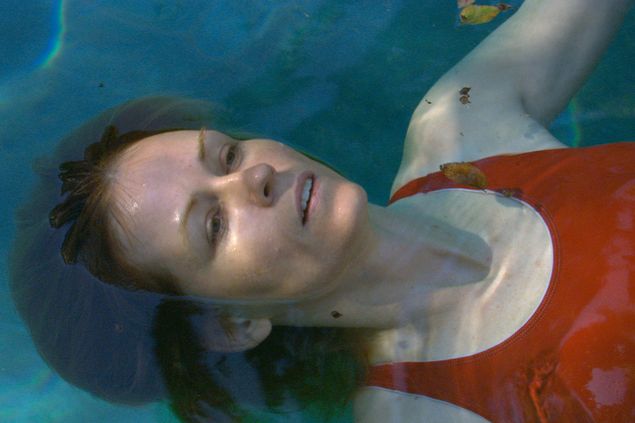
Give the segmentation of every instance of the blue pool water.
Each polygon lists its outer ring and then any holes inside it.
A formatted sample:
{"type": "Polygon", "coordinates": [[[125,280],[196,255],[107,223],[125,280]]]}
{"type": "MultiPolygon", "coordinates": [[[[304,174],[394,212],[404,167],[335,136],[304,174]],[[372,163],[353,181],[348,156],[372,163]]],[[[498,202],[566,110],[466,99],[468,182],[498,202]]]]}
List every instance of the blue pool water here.
{"type": "MultiPolygon", "coordinates": [[[[98,112],[132,98],[155,94],[185,95],[222,103],[233,111],[246,130],[290,141],[326,159],[367,189],[371,201],[384,204],[401,156],[401,147],[409,117],[424,92],[445,71],[505,19],[505,15],[490,24],[472,27],[459,27],[454,2],[391,0],[342,1],[332,0],[225,1],[183,0],[99,0],[91,1],[47,0],[3,0],[0,6],[0,149],[1,170],[0,245],[0,421],[15,422],[50,421],[77,422],[175,421],[165,405],[155,404],[131,408],[101,401],[66,383],[41,360],[11,302],[8,286],[7,256],[14,230],[13,215],[16,207],[28,194],[33,179],[30,162],[51,152],[57,140],[98,112]]],[[[635,13],[631,14],[591,78],[551,127],[556,136],[571,145],[581,146],[635,138],[635,13]]],[[[520,1],[508,2],[517,7],[520,1]]]]}

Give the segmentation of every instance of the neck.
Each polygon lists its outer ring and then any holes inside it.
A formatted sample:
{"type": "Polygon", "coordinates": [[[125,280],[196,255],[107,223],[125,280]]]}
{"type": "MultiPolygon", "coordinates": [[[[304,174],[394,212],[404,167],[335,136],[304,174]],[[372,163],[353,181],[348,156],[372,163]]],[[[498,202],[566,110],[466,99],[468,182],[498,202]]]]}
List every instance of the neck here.
{"type": "Polygon", "coordinates": [[[369,205],[369,228],[347,268],[337,277],[335,290],[318,299],[293,307],[290,313],[273,318],[274,324],[312,326],[333,326],[381,329],[397,327],[413,321],[419,321],[430,313],[439,313],[452,306],[455,295],[446,295],[450,292],[460,293],[460,288],[482,281],[488,275],[491,259],[491,251],[488,245],[477,235],[464,231],[434,217],[423,215],[420,209],[407,202],[401,202],[387,208],[369,205]]]}

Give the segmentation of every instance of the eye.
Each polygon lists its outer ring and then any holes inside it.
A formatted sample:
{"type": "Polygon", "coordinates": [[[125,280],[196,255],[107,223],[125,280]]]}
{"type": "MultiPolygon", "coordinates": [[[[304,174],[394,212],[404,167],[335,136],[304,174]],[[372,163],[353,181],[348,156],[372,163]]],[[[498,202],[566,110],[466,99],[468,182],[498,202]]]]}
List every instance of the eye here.
{"type": "Polygon", "coordinates": [[[224,163],[225,170],[228,174],[232,170],[237,166],[239,160],[240,150],[237,144],[233,144],[226,148],[225,156],[223,161],[224,163]]]}
{"type": "Polygon", "coordinates": [[[216,245],[221,238],[225,230],[225,220],[222,211],[221,207],[215,207],[209,211],[206,217],[205,222],[205,226],[206,236],[208,243],[212,246],[216,245]]]}

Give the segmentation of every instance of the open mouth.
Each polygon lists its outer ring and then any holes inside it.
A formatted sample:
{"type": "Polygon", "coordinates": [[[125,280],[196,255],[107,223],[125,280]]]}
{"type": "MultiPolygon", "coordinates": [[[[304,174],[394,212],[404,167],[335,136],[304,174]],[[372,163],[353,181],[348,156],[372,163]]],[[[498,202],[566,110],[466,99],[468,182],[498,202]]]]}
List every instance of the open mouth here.
{"type": "Polygon", "coordinates": [[[307,222],[308,218],[308,214],[309,206],[312,196],[313,192],[314,181],[314,177],[310,175],[305,181],[302,190],[300,204],[301,208],[302,222],[303,226],[307,222]]]}
{"type": "Polygon", "coordinates": [[[315,176],[311,171],[306,171],[301,173],[298,177],[295,189],[295,196],[296,206],[298,210],[298,215],[303,227],[309,218],[309,212],[312,207],[312,199],[316,189],[315,180],[315,176]]]}

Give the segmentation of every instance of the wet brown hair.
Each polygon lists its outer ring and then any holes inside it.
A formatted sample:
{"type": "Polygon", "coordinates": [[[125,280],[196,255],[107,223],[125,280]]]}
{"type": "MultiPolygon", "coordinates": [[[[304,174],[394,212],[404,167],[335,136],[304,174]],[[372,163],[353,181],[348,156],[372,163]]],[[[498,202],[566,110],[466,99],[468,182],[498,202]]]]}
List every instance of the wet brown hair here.
{"type": "MultiPolygon", "coordinates": [[[[126,233],[125,214],[120,211],[111,194],[115,178],[115,167],[123,152],[139,141],[153,135],[181,130],[185,128],[171,128],[155,130],[135,130],[120,134],[115,125],[107,125],[99,141],[85,147],[83,160],[63,162],[59,167],[59,178],[62,182],[61,195],[66,197],[49,212],[49,222],[52,228],[58,229],[70,223],[61,248],[61,254],[66,265],[81,262],[95,276],[102,281],[131,290],[143,290],[166,294],[182,295],[177,279],[167,268],[141,269],[130,264],[124,254],[125,250],[114,229],[115,223],[126,233]]],[[[338,170],[311,154],[298,150],[301,153],[340,174],[338,170]]],[[[227,134],[236,139],[245,139],[254,135],[232,131],[227,134]]]]}
{"type": "Polygon", "coordinates": [[[70,222],[61,249],[62,258],[66,264],[83,263],[93,275],[103,281],[129,289],[143,289],[161,293],[180,294],[173,276],[164,270],[155,272],[145,270],[141,271],[130,265],[122,253],[123,249],[113,230],[113,222],[119,221],[111,195],[115,163],[124,151],[135,143],[150,136],[181,129],[175,128],[150,131],[135,131],[119,134],[115,126],[109,125],[105,129],[99,141],[89,145],[85,150],[83,160],[63,162],[59,168],[59,177],[62,182],[61,195],[67,194],[63,201],[53,208],[49,214],[49,222],[52,227],[59,228],[70,222]]]}

